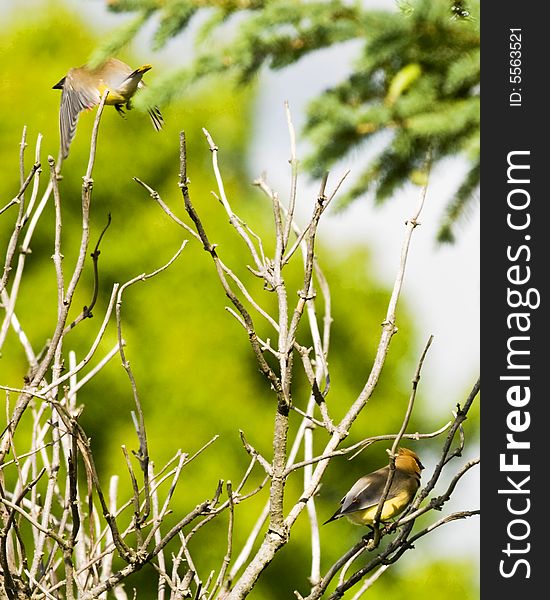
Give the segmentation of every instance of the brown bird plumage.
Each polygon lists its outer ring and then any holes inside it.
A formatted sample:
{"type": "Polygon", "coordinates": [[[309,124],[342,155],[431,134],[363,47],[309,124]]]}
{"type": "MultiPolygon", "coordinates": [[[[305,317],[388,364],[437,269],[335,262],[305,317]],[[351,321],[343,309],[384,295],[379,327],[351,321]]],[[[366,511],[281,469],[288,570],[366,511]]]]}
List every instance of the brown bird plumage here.
{"type": "MultiPolygon", "coordinates": [[[[137,90],[146,86],[142,80],[144,73],[151,69],[151,65],[144,65],[134,70],[129,65],[115,58],[111,58],[97,68],[92,69],[87,66],[72,68],[67,73],[52,89],[62,89],[60,112],[60,134],[61,152],[64,159],[68,156],[70,145],[75,134],[78,118],[81,111],[92,108],[100,103],[103,93],[109,91],[105,104],[114,105],[120,115],[124,115],[123,106],[131,110],[131,99],[137,90]]],[[[158,107],[151,107],[148,111],[154,127],[158,132],[165,123],[158,107]]]]}
{"type": "MultiPolygon", "coordinates": [[[[324,523],[328,523],[344,516],[356,524],[371,526],[377,511],[378,504],[385,488],[389,472],[389,464],[359,479],[341,501],[341,507],[324,523]]],[[[380,521],[386,521],[401,513],[410,504],[419,487],[421,471],[424,467],[416,453],[406,448],[399,448],[395,462],[395,471],[389,491],[383,505],[380,521]]]]}

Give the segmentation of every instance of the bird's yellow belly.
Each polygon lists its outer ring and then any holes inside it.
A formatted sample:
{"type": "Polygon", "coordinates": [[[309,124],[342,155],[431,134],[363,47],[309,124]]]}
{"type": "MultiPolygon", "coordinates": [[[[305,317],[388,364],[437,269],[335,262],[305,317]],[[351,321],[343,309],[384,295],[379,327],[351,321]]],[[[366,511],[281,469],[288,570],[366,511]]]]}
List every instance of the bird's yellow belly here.
{"type": "Polygon", "coordinates": [[[111,105],[123,104],[127,102],[129,98],[123,95],[116,91],[109,88],[105,85],[98,86],[98,88],[101,98],[106,90],[110,91],[104,104],[111,105]]]}
{"type": "MultiPolygon", "coordinates": [[[[404,510],[408,503],[408,495],[404,492],[397,496],[388,500],[384,503],[380,518],[380,521],[387,521],[400,513],[404,510]]],[[[364,510],[357,511],[347,514],[348,519],[354,523],[361,525],[372,525],[378,506],[374,505],[364,510]]]]}

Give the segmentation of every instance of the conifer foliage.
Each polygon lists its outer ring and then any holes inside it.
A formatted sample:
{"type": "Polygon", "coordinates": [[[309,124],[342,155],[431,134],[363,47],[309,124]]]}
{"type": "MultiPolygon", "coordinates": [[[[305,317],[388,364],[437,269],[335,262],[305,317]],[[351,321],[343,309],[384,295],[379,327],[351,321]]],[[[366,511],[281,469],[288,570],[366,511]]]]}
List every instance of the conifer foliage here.
{"type": "Polygon", "coordinates": [[[448,157],[463,156],[469,166],[453,195],[447,199],[438,234],[440,241],[452,241],[457,223],[477,196],[479,185],[479,95],[480,75],[479,34],[479,0],[401,0],[390,10],[371,9],[369,2],[269,0],[108,0],[109,8],[119,12],[136,12],[136,19],[108,41],[108,52],[122,48],[150,18],[157,22],[153,43],[160,49],[174,36],[184,34],[194,18],[202,15],[196,37],[197,51],[192,64],[165,78],[153,93],[159,101],[167,101],[189,89],[189,85],[207,76],[223,72],[233,73],[240,82],[248,81],[264,67],[276,70],[292,65],[309,53],[355,40],[357,44],[357,55],[351,71],[344,72],[341,81],[315,98],[310,104],[305,129],[314,147],[305,164],[315,176],[375,138],[377,151],[363,166],[344,202],[351,202],[371,190],[377,202],[383,202],[407,181],[422,183],[427,155],[432,165],[448,157]]]}

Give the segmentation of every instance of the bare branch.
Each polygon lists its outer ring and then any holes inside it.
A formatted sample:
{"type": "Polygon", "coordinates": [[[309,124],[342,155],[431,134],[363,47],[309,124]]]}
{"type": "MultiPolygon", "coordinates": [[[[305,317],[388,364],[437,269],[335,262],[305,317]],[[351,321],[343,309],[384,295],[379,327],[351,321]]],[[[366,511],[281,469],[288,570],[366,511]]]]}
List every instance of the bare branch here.
{"type": "Polygon", "coordinates": [[[230,205],[226,195],[224,186],[218,164],[218,148],[209,132],[203,127],[203,132],[207,140],[212,156],[213,169],[218,187],[219,193],[219,198],[229,218],[230,222],[245,243],[252,257],[257,269],[263,273],[265,270],[265,266],[260,259],[255,247],[247,232],[243,227],[240,220],[235,215],[230,205]]]}
{"type": "Polygon", "coordinates": [[[271,464],[259,453],[248,443],[246,439],[242,430],[239,431],[239,433],[243,444],[246,450],[264,469],[267,475],[271,477],[273,473],[271,464]]]}

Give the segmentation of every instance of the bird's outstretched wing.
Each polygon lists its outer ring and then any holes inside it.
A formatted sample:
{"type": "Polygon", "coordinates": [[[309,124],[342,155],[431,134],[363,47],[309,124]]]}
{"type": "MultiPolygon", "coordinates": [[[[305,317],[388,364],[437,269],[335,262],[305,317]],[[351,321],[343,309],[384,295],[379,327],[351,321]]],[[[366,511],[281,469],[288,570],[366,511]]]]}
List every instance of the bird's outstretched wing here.
{"type": "Polygon", "coordinates": [[[85,84],[87,82],[77,82],[71,69],[66,77],[53,87],[56,89],[62,89],[59,122],[60,120],[60,140],[62,156],[65,160],[69,153],[69,148],[75,134],[78,118],[81,111],[91,108],[99,103],[101,99],[98,91],[94,86],[85,84]]]}

